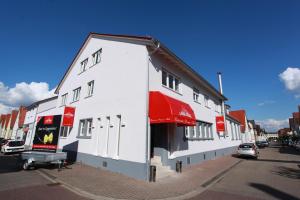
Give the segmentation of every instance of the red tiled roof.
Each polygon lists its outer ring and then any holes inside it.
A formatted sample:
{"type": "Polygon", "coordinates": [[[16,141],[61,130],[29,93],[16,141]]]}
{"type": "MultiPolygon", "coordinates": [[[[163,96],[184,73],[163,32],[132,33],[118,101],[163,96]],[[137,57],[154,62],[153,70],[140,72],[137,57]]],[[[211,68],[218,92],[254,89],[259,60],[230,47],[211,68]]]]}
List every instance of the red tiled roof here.
{"type": "Polygon", "coordinates": [[[10,121],[11,115],[12,114],[8,114],[6,115],[5,124],[5,129],[7,129],[9,121],[10,121]]]}
{"type": "Polygon", "coordinates": [[[246,118],[246,114],[245,110],[239,110],[235,111],[231,111],[230,110],[229,115],[237,120],[241,123],[240,128],[241,126],[241,132],[243,133],[245,132],[246,120],[245,122],[246,118]]]}
{"type": "Polygon", "coordinates": [[[1,127],[3,127],[5,123],[6,115],[4,114],[2,114],[0,120],[1,127]]]}
{"type": "Polygon", "coordinates": [[[294,112],[293,114],[293,118],[296,119],[296,118],[300,118],[300,113],[298,112],[294,112]]]}
{"type": "Polygon", "coordinates": [[[25,120],[25,116],[27,111],[25,107],[21,106],[19,110],[19,115],[18,126],[19,128],[23,127],[24,122],[25,120]]]}
{"type": "Polygon", "coordinates": [[[17,110],[13,110],[11,115],[11,119],[10,128],[12,129],[13,128],[18,115],[18,111],[17,110]]]}

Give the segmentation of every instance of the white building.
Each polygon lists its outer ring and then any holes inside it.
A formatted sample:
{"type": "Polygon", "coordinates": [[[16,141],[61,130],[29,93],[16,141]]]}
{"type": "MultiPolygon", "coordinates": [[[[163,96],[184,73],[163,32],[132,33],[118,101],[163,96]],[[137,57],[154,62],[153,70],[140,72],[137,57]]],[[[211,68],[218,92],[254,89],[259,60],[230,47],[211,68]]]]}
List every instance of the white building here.
{"type": "Polygon", "coordinates": [[[26,108],[27,111],[25,116],[24,125],[24,131],[26,135],[25,144],[26,149],[31,149],[33,140],[34,139],[35,129],[36,123],[38,116],[51,115],[51,114],[56,112],[55,109],[56,109],[57,101],[57,96],[54,96],[34,103],[27,107],[26,108]]]}
{"type": "Polygon", "coordinates": [[[226,116],[226,124],[227,132],[219,134],[216,129],[216,116],[222,115],[222,102],[227,99],[221,94],[209,83],[160,42],[150,37],[142,37],[91,33],[87,38],[70,65],[56,90],[58,97],[55,108],[49,109],[43,112],[37,112],[37,117],[58,114],[63,114],[65,105],[76,108],[73,128],[61,127],[59,149],[70,152],[78,162],[82,162],[92,166],[99,167],[140,179],[148,180],[152,156],[156,156],[160,159],[162,164],[174,169],[176,161],[182,161],[184,166],[232,153],[241,142],[240,127],[239,122],[230,116],[226,116]],[[196,126],[191,126],[196,122],[196,126]]]}

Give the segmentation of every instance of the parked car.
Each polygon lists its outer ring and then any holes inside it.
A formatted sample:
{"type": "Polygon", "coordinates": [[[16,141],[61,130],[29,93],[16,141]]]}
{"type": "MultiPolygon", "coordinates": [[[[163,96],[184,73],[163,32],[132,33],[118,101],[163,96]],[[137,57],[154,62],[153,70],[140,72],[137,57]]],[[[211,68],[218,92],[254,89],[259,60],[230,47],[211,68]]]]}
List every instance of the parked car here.
{"type": "Polygon", "coordinates": [[[258,150],[257,146],[253,143],[244,143],[240,145],[239,145],[237,153],[239,157],[252,157],[256,159],[258,158],[259,151],[258,150]]]}
{"type": "Polygon", "coordinates": [[[269,146],[269,142],[265,140],[260,140],[262,141],[256,141],[257,148],[258,147],[260,148],[267,147],[269,146]]]}
{"type": "Polygon", "coordinates": [[[1,148],[1,152],[5,154],[5,153],[20,152],[24,151],[25,149],[24,143],[23,141],[11,140],[7,140],[1,148]]]}
{"type": "Polygon", "coordinates": [[[256,141],[255,143],[258,148],[264,148],[266,146],[261,142],[263,141],[256,141]]]}
{"type": "Polygon", "coordinates": [[[1,149],[1,148],[7,141],[8,140],[4,138],[0,138],[0,151],[1,149]]]}

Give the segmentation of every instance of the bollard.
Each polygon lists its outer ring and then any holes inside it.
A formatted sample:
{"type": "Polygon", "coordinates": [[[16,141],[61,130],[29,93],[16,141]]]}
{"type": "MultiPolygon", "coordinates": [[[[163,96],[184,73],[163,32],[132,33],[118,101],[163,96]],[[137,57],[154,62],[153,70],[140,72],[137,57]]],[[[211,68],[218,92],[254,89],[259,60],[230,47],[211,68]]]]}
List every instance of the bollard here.
{"type": "Polygon", "coordinates": [[[152,165],[150,167],[150,178],[149,176],[150,182],[155,182],[156,180],[156,166],[152,165]]]}
{"type": "Polygon", "coordinates": [[[182,161],[178,161],[180,160],[176,161],[176,172],[181,173],[182,171],[182,161]]]}

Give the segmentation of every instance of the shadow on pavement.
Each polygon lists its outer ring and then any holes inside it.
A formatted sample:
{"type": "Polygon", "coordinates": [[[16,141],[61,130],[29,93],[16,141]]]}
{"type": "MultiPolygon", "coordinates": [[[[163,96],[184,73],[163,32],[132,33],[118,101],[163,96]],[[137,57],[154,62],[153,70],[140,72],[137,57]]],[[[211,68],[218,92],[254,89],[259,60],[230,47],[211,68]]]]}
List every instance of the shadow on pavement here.
{"type": "Polygon", "coordinates": [[[281,166],[276,168],[278,168],[278,170],[277,171],[273,171],[272,173],[282,176],[295,179],[300,179],[300,170],[287,167],[281,166]]]}
{"type": "Polygon", "coordinates": [[[0,155],[0,174],[3,173],[17,172],[22,170],[22,167],[20,162],[19,155],[15,154],[10,154],[12,155],[0,155]]]}
{"type": "Polygon", "coordinates": [[[295,149],[296,148],[290,147],[282,147],[280,148],[279,149],[279,153],[285,154],[300,155],[300,152],[295,149]]]}
{"type": "Polygon", "coordinates": [[[267,162],[274,162],[287,163],[291,163],[300,164],[300,161],[290,160],[281,160],[267,159],[262,159],[258,158],[259,159],[253,161],[261,162],[259,161],[267,162]]]}
{"type": "Polygon", "coordinates": [[[298,200],[300,199],[287,193],[274,188],[264,184],[254,183],[253,183],[248,184],[252,187],[253,187],[274,197],[277,199],[286,200],[298,200]]]}

